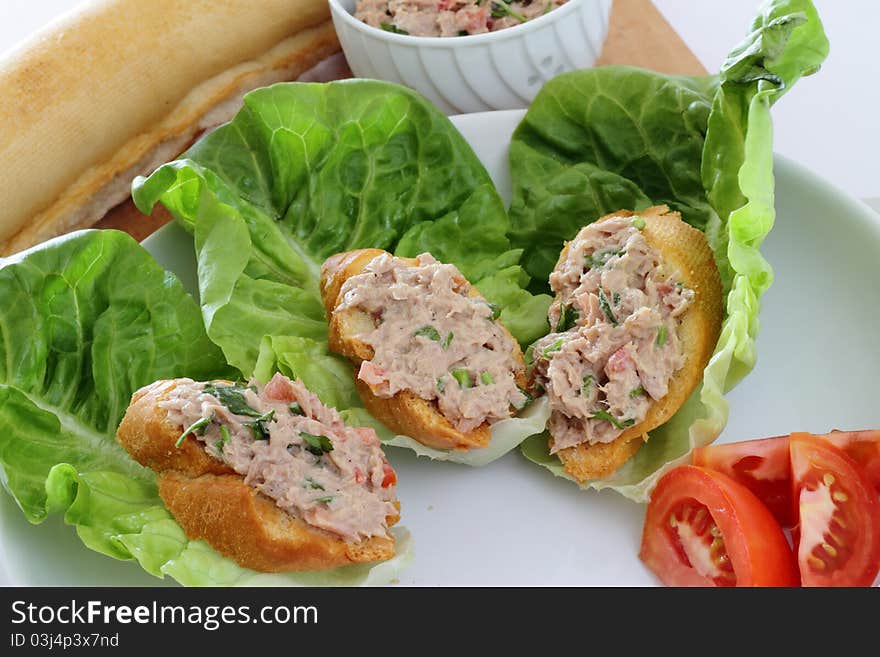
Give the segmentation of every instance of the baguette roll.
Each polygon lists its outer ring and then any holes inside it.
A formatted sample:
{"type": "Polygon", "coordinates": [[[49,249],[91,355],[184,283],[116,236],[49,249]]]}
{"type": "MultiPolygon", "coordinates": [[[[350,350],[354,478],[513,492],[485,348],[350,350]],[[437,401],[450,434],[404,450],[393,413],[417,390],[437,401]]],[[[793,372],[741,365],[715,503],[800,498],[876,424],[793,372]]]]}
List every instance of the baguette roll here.
{"type": "Polygon", "coordinates": [[[230,119],[240,107],[243,94],[257,87],[296,78],[340,49],[325,0],[265,0],[257,4],[243,0],[151,0],[96,0],[84,3],[0,58],[0,181],[0,254],[9,254],[65,232],[92,225],[129,197],[131,181],[181,153],[204,131],[230,119]]]}

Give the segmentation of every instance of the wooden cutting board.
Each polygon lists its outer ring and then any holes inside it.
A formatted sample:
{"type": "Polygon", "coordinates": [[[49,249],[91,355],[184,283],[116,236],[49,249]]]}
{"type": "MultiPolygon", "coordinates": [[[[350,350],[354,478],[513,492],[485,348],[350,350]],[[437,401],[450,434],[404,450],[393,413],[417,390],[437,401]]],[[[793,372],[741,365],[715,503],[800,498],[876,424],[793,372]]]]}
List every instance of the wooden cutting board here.
{"type": "Polygon", "coordinates": [[[604,48],[597,65],[627,64],[637,66],[663,73],[686,75],[706,75],[706,70],[650,0],[614,0],[610,18],[609,31],[604,48]]]}
{"type": "MultiPolygon", "coordinates": [[[[621,64],[638,66],[668,74],[699,75],[706,74],[706,70],[650,0],[614,0],[610,20],[608,37],[597,65],[621,64]]],[[[152,217],[145,217],[134,206],[130,200],[113,209],[96,226],[100,228],[113,228],[125,231],[140,241],[172,219],[162,205],[157,205],[152,217]]],[[[336,72],[329,77],[351,77],[344,62],[336,62],[332,70],[336,72]]]]}

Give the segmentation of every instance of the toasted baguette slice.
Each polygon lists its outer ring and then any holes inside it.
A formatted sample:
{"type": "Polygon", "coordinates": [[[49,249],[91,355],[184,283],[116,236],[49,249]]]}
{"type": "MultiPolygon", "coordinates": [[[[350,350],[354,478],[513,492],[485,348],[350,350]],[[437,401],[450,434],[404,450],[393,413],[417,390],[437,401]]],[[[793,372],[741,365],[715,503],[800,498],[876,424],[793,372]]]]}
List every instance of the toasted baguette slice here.
{"type": "MultiPolygon", "coordinates": [[[[263,572],[278,572],[328,569],[358,563],[386,560],[394,556],[394,540],[390,537],[375,537],[352,543],[294,517],[282,510],[270,499],[244,483],[243,477],[223,463],[207,454],[198,440],[188,436],[178,448],[174,446],[185,427],[169,423],[166,411],[158,405],[179,383],[172,380],[156,382],[136,392],[117,432],[117,439],[136,461],[157,472],[160,497],[191,539],[203,539],[225,556],[232,558],[241,566],[263,572]]],[[[389,527],[398,521],[399,515],[387,518],[389,527]]]]}
{"type": "MultiPolygon", "coordinates": [[[[487,422],[467,433],[457,430],[439,411],[436,402],[425,400],[410,391],[402,391],[389,398],[376,396],[364,382],[356,378],[356,387],[367,410],[389,428],[397,433],[409,436],[421,443],[432,448],[464,450],[489,446],[490,428],[487,422]]],[[[340,292],[345,281],[361,272],[376,257],[387,252],[377,249],[362,249],[335,255],[327,259],[322,266],[320,286],[323,302],[329,317],[329,346],[331,350],[351,359],[357,366],[373,358],[374,351],[372,347],[358,339],[358,335],[372,331],[374,327],[373,318],[357,309],[337,309],[342,301],[340,292]]],[[[523,388],[526,384],[524,359],[518,344],[511,336],[515,348],[514,359],[523,366],[516,382],[523,388]]],[[[475,287],[470,286],[469,297],[482,297],[475,287]]],[[[401,258],[412,265],[418,264],[415,258],[401,258]]]]}
{"type": "MultiPolygon", "coordinates": [[[[670,212],[668,206],[655,206],[638,213],[623,210],[602,217],[598,221],[615,217],[641,216],[646,222],[642,232],[650,246],[660,251],[666,268],[678,271],[684,284],[695,292],[694,304],[681,316],[679,335],[685,357],[684,367],[674,373],[670,381],[667,395],[652,404],[642,422],[627,429],[611,443],[583,444],[561,450],[557,452],[566,472],[581,483],[593,479],[607,477],[629,459],[648,438],[648,432],[663,424],[674,415],[701,382],[704,370],[716,346],[720,333],[723,311],[722,287],[716,262],[703,232],[685,223],[677,212],[670,212]]],[[[566,258],[569,247],[567,243],[560,257],[560,263],[566,258]]]]}

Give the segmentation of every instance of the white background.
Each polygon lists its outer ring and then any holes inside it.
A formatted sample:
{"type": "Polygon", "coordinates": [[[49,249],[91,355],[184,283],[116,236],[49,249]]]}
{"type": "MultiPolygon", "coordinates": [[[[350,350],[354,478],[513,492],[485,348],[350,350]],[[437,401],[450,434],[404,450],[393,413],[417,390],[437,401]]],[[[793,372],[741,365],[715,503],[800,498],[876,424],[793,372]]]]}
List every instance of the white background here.
{"type": "MultiPolygon", "coordinates": [[[[876,127],[880,104],[880,56],[877,49],[876,29],[880,22],[880,0],[815,0],[832,44],[832,50],[823,70],[818,76],[803,80],[774,110],[776,121],[776,151],[805,165],[844,190],[859,198],[880,197],[880,172],[874,164],[874,155],[880,151],[880,130],[876,127]]],[[[758,0],[653,0],[657,6],[708,70],[716,71],[730,48],[745,34],[759,4],[758,0]]],[[[79,0],[0,0],[0,52],[5,51],[60,13],[76,5],[79,0]]]]}

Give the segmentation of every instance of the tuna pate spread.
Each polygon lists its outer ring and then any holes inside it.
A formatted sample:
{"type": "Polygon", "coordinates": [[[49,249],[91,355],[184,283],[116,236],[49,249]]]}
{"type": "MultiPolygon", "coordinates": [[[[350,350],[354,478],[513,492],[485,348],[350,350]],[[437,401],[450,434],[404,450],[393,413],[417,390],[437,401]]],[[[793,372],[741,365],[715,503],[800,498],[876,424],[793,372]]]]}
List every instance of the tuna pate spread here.
{"type": "Polygon", "coordinates": [[[681,316],[693,302],[694,291],[681,284],[678,272],[664,270],[660,253],[649,245],[641,231],[645,224],[639,217],[615,217],[584,227],[568,245],[568,251],[550,275],[550,284],[557,296],[548,313],[553,332],[535,343],[533,350],[535,386],[546,391],[552,411],[548,427],[554,439],[553,452],[582,443],[603,443],[613,441],[627,428],[643,421],[653,400],[666,396],[670,379],[684,364],[678,332],[681,316]]]}
{"type": "Polygon", "coordinates": [[[370,536],[387,536],[387,517],[396,515],[396,478],[382,451],[375,430],[367,428],[355,428],[345,425],[337,411],[326,406],[299,381],[277,374],[265,387],[236,385],[222,382],[204,383],[185,379],[158,405],[167,412],[168,421],[185,428],[180,442],[188,436],[201,441],[209,455],[224,462],[244,478],[245,483],[273,500],[279,508],[311,525],[354,542],[370,536]]]}
{"type": "Polygon", "coordinates": [[[520,0],[509,2],[497,0],[357,0],[354,17],[374,27],[400,34],[428,37],[464,36],[491,32],[521,24],[543,15],[564,4],[567,0],[520,0]]]}
{"type": "Polygon", "coordinates": [[[428,401],[436,401],[440,413],[458,430],[466,433],[482,425],[510,417],[512,408],[523,408],[528,396],[516,385],[516,376],[525,369],[517,356],[518,346],[513,337],[497,322],[495,309],[482,296],[470,296],[471,286],[455,266],[440,263],[428,253],[417,256],[416,263],[385,254],[375,257],[360,273],[348,279],[341,289],[341,302],[334,312],[355,309],[373,317],[374,330],[355,336],[373,348],[372,360],[362,362],[358,375],[376,396],[388,398],[405,389],[428,401]]]}

